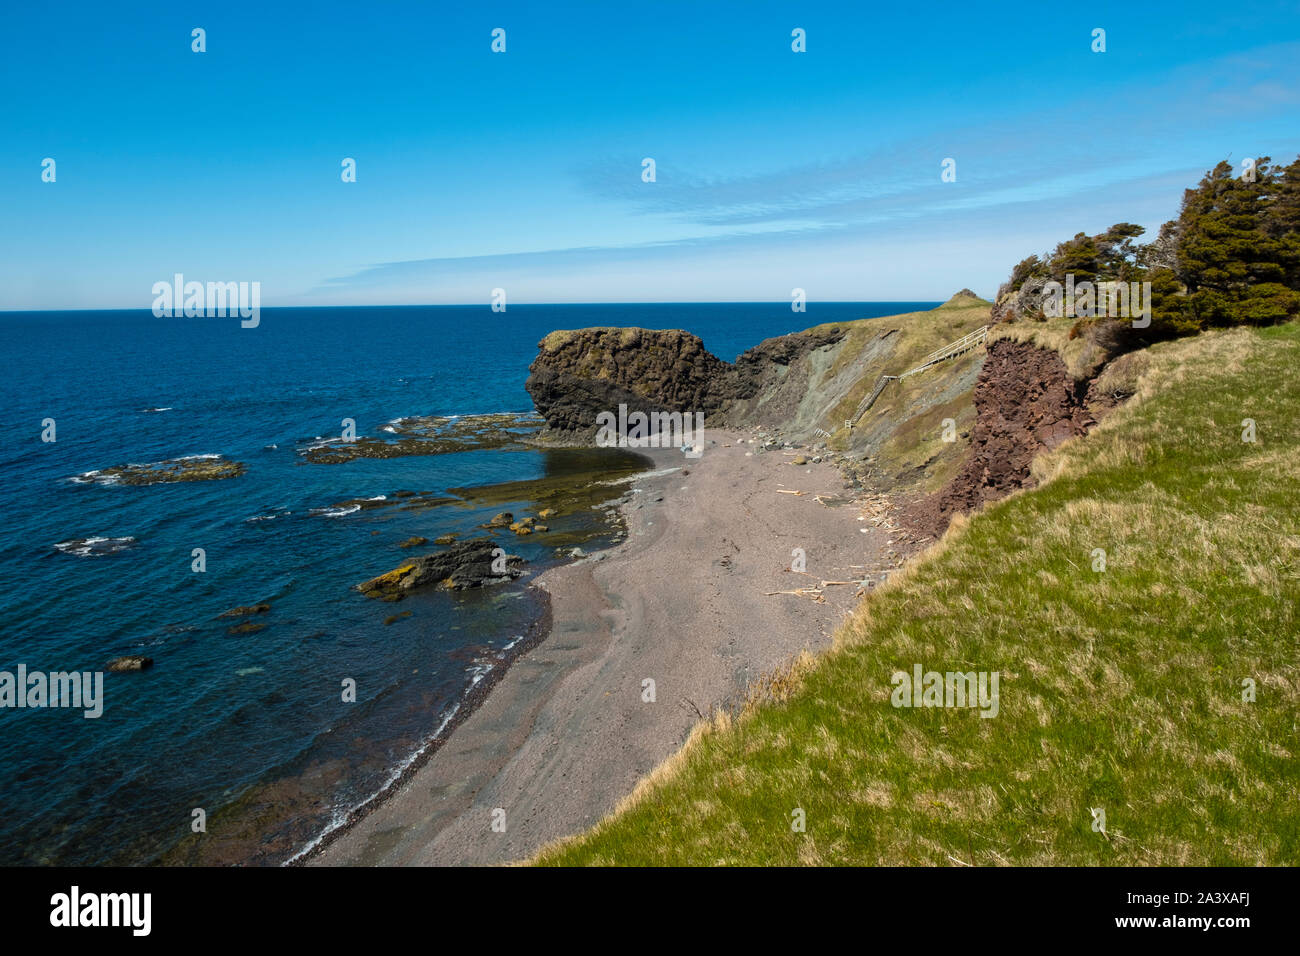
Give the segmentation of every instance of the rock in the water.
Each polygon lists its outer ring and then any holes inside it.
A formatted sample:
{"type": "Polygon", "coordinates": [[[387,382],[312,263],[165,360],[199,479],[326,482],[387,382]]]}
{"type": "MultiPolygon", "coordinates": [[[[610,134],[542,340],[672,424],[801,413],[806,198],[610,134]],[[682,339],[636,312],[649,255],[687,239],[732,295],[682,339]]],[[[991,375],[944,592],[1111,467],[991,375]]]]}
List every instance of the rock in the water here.
{"type": "Polygon", "coordinates": [[[114,658],[106,664],[106,669],[110,672],[125,672],[140,671],[152,666],[153,660],[149,656],[131,655],[114,658]]]}
{"type": "Polygon", "coordinates": [[[149,463],[121,465],[90,472],[77,476],[74,480],[80,483],[93,482],[100,484],[148,485],[159,483],[205,481],[237,477],[245,473],[246,467],[242,462],[231,461],[219,455],[202,455],[149,463]]]}
{"type": "Polygon", "coordinates": [[[494,528],[507,528],[511,526],[514,521],[513,514],[509,512],[502,512],[493,517],[490,521],[480,526],[489,529],[494,528]]]}
{"type": "Polygon", "coordinates": [[[429,583],[452,589],[464,589],[505,582],[519,577],[523,573],[515,566],[523,562],[518,556],[504,556],[505,568],[499,571],[493,568],[498,547],[491,538],[478,538],[452,545],[448,550],[415,558],[391,571],[358,585],[357,589],[366,596],[387,601],[399,601],[412,589],[429,583]]]}
{"type": "Polygon", "coordinates": [[[428,538],[421,536],[413,536],[399,543],[398,547],[405,549],[413,547],[421,546],[428,543],[428,538]]]}
{"type": "Polygon", "coordinates": [[[269,612],[271,608],[270,604],[263,602],[255,605],[247,606],[239,606],[226,611],[219,615],[221,617],[242,617],[269,612]]]}

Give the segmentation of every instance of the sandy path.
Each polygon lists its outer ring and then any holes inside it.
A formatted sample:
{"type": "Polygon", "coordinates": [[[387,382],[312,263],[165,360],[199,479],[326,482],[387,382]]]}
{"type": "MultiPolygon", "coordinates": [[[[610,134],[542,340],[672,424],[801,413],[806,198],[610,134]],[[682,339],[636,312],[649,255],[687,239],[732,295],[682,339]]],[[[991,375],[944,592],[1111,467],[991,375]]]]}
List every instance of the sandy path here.
{"type": "Polygon", "coordinates": [[[813,500],[812,493],[843,494],[841,477],[831,464],[791,466],[791,455],[777,451],[747,455],[746,435],[712,431],[706,453],[693,461],[670,449],[652,451],[658,468],[689,469],[639,479],[626,512],[630,535],[620,546],[588,559],[548,571],[535,582],[551,594],[553,622],[549,637],[517,660],[484,702],[398,790],[309,861],[314,865],[430,865],[502,863],[527,857],[547,841],[588,828],[613,808],[641,777],[678,748],[699,716],[741,693],[748,683],[801,651],[828,647],[833,628],[853,602],[854,587],[828,587],[824,605],[805,597],[762,593],[863,576],[849,565],[879,566],[884,536],[850,504],[831,508],[813,500]],[[806,549],[808,577],[788,571],[794,547],[806,549]],[[642,680],[655,680],[656,702],[642,702],[642,680]],[[493,832],[493,809],[505,810],[505,832],[493,832]],[[779,487],[806,491],[805,497],[778,493],[779,487]]]}

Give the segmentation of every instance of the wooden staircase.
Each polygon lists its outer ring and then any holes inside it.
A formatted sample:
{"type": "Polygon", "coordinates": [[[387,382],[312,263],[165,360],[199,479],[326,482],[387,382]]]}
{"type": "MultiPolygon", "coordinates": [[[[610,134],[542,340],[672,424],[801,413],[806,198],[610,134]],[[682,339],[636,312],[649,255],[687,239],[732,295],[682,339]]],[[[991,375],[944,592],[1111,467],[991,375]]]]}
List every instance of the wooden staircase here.
{"type": "Polygon", "coordinates": [[[990,327],[986,325],[938,349],[926,356],[919,365],[897,376],[882,375],[872,390],[858,405],[849,421],[849,425],[856,423],[861,417],[875,402],[890,382],[900,381],[940,363],[956,357],[981,345],[987,337],[990,327]]]}

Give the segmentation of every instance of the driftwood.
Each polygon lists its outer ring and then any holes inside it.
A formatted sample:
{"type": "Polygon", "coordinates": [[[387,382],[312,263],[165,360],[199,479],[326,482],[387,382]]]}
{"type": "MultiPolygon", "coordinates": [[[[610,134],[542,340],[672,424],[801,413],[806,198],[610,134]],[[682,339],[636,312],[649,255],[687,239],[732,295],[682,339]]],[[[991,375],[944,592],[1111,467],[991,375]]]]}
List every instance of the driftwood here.
{"type": "Polygon", "coordinates": [[[824,598],[820,589],[811,587],[795,590],[788,590],[765,592],[765,595],[769,595],[787,594],[791,595],[809,597],[818,603],[824,603],[824,598]]]}
{"type": "Polygon", "coordinates": [[[764,592],[765,596],[780,595],[785,594],[797,596],[809,597],[819,603],[824,603],[823,591],[829,586],[844,585],[860,586],[862,582],[858,581],[834,581],[822,580],[818,586],[811,586],[799,589],[764,592]]]}

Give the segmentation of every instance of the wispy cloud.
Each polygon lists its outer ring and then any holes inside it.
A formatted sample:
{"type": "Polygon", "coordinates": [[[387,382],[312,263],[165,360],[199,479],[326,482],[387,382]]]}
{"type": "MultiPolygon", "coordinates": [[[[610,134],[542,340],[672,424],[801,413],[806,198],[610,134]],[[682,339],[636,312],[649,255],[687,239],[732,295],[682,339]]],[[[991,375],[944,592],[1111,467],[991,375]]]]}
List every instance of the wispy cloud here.
{"type": "MultiPolygon", "coordinates": [[[[380,263],[325,281],[316,293],[477,275],[490,276],[540,275],[560,269],[578,272],[678,261],[729,248],[732,252],[893,236],[914,238],[927,230],[975,230],[1004,219],[1057,227],[1063,239],[1078,229],[1101,228],[1116,220],[1175,215],[1178,198],[1223,152],[1195,155],[1212,127],[1243,156],[1259,146],[1269,118],[1289,115],[1300,101],[1300,43],[1282,43],[1172,72],[1159,86],[1117,88],[1106,94],[1064,103],[1049,115],[1023,114],[849,152],[837,158],[797,163],[740,175],[677,166],[669,155],[657,157],[657,181],[648,185],[628,173],[640,165],[641,156],[609,156],[573,169],[574,179],[584,194],[600,202],[674,225],[677,236],[664,241],[568,247],[472,257],[444,257],[380,263]],[[957,160],[957,183],[941,182],[940,162],[950,156],[957,160]]],[[[1293,129],[1274,142],[1281,150],[1300,146],[1293,129]]],[[[824,154],[824,144],[809,142],[809,154],[824,154]]]]}

